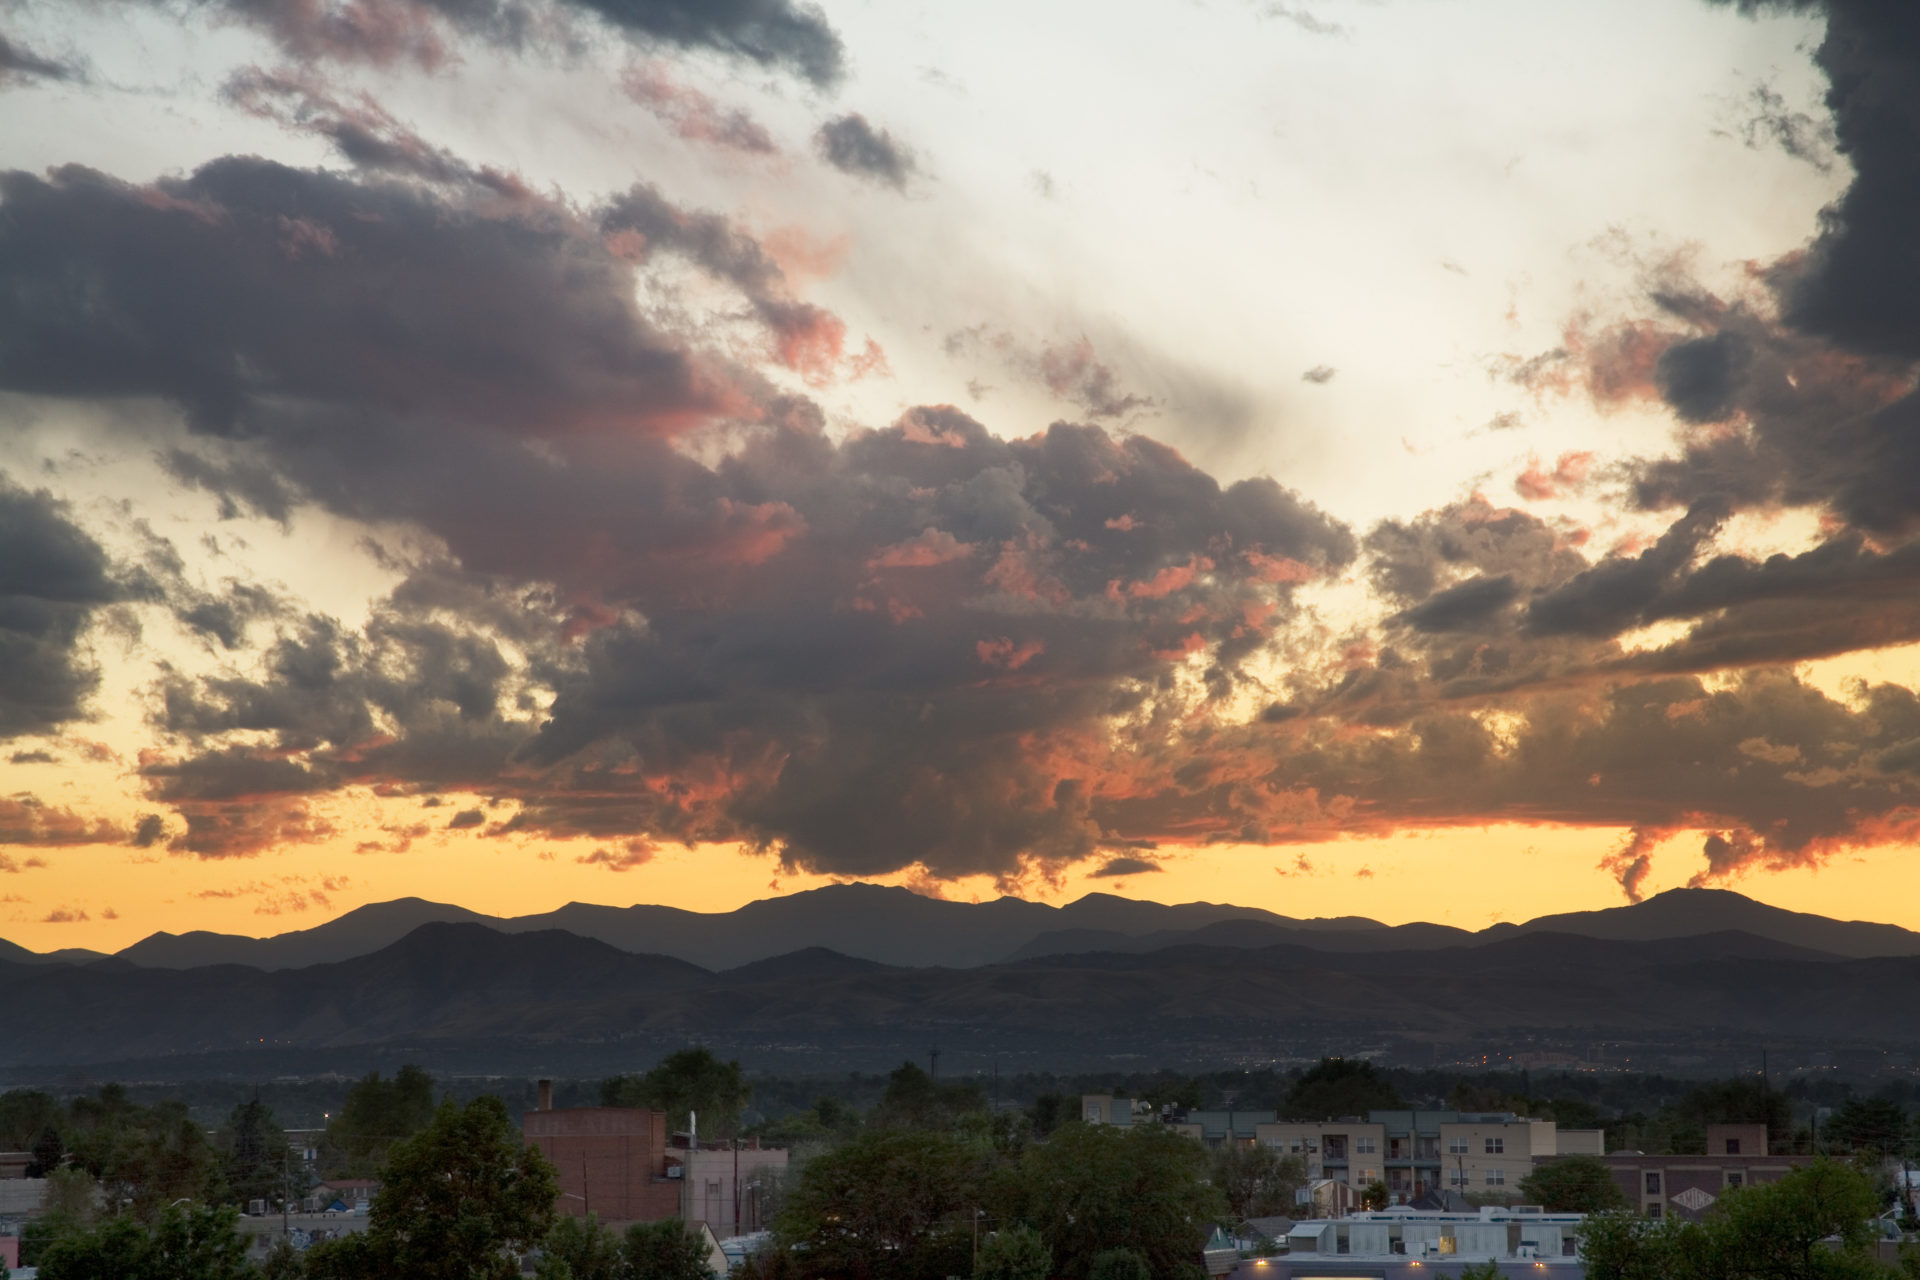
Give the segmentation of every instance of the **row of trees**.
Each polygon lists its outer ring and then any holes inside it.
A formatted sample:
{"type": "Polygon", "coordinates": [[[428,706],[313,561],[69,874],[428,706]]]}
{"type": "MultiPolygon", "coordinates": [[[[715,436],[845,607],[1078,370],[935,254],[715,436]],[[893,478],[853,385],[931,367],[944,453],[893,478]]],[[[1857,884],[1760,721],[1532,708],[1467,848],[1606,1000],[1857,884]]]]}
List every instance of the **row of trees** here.
{"type": "Polygon", "coordinates": [[[465,1105],[445,1101],[416,1136],[391,1144],[365,1232],[320,1243],[301,1254],[284,1244],[260,1265],[249,1260],[235,1210],[227,1205],[170,1203],[144,1212],[132,1205],[113,1213],[84,1201],[48,1216],[52,1234],[41,1242],[37,1260],[43,1280],[435,1280],[507,1280],[520,1274],[523,1257],[541,1250],[541,1280],[711,1280],[704,1241],[676,1221],[635,1228],[618,1240],[596,1221],[556,1218],[556,1171],[536,1149],[522,1142],[502,1099],[485,1095],[465,1105]]]}
{"type": "Polygon", "coordinates": [[[178,1199],[229,1204],[278,1195],[286,1173],[285,1136],[269,1110],[255,1100],[237,1106],[211,1136],[178,1100],[144,1106],[134,1102],[123,1087],[113,1083],[63,1104],[46,1092],[19,1089],[0,1095],[0,1149],[31,1152],[28,1176],[44,1177],[65,1170],[70,1180],[81,1175],[110,1209],[128,1208],[143,1215],[178,1199]]]}

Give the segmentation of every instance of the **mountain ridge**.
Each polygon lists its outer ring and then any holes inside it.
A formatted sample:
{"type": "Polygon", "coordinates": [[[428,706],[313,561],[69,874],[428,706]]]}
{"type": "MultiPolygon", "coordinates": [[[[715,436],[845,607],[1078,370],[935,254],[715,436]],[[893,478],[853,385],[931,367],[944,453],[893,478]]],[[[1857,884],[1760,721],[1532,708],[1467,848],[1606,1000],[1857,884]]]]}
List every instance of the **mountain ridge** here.
{"type": "MultiPolygon", "coordinates": [[[[270,972],[344,961],[388,947],[427,923],[473,924],[510,935],[559,930],[634,954],[660,954],[718,973],[814,950],[827,950],[846,960],[897,968],[970,968],[1055,955],[1106,952],[1149,954],[1187,945],[1249,949],[1291,944],[1331,953],[1396,952],[1484,946],[1536,932],[1644,941],[1739,931],[1838,959],[1920,955],[1920,933],[1885,923],[1841,920],[1769,906],[1727,889],[1675,888],[1636,904],[1544,916],[1474,931],[1420,921],[1391,926],[1365,917],[1293,918],[1260,909],[1205,902],[1165,904],[1094,892],[1061,907],[1009,897],[976,904],[928,898],[899,887],[852,883],[754,901],[732,911],[705,913],[647,903],[623,907],[578,903],[520,917],[496,917],[416,897],[368,904],[312,928],[261,938],[208,932],[154,933],[110,957],[141,968],[186,969],[235,963],[270,972]]],[[[0,960],[29,964],[93,964],[110,958],[79,950],[39,954],[0,940],[0,960]]]]}
{"type": "Polygon", "coordinates": [[[965,969],[892,969],[817,952],[718,974],[670,957],[638,954],[556,930],[507,934],[480,924],[434,922],[377,952],[342,962],[271,972],[235,964],[191,969],[0,964],[0,998],[9,1012],[0,1065],[11,1070],[222,1054],[239,1063],[254,1055],[391,1048],[428,1059],[461,1045],[492,1059],[538,1051],[562,1060],[639,1061],[691,1041],[768,1058],[830,1049],[874,1069],[930,1036],[945,1044],[1018,1045],[1031,1062],[1105,1053],[1319,1037],[1323,1050],[1383,1035],[1438,1044],[1497,1037],[1590,1036],[1611,1028],[1678,1038],[1724,1036],[1742,1040],[1826,1037],[1920,1046],[1920,1025],[1884,993],[1920,985],[1920,956],[1842,960],[1738,931],[1659,940],[1601,939],[1533,930],[1481,945],[1419,951],[1331,952],[1293,943],[1261,948],[1179,946],[1152,953],[1061,954],[965,969]]]}

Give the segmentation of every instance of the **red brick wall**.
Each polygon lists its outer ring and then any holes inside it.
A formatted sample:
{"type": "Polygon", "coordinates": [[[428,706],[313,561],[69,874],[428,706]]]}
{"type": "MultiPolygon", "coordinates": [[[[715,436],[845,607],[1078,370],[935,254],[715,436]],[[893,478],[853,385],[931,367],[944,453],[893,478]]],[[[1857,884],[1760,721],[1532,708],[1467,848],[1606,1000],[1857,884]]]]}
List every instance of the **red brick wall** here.
{"type": "Polygon", "coordinates": [[[561,1194],[556,1208],[562,1213],[579,1217],[591,1212],[610,1225],[659,1220],[680,1214],[680,1181],[666,1179],[666,1117],[661,1113],[629,1108],[583,1108],[525,1113],[524,1134],[556,1167],[561,1194]]]}

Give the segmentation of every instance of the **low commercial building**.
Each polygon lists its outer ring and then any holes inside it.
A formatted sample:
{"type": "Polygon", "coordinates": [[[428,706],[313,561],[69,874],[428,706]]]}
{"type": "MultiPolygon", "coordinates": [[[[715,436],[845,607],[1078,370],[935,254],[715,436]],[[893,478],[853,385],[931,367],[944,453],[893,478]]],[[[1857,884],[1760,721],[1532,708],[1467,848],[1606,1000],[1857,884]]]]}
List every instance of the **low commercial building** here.
{"type": "Polygon", "coordinates": [[[1376,1280],[1430,1280],[1434,1277],[1456,1277],[1467,1267],[1493,1262],[1505,1276],[1585,1280],[1576,1240],[1582,1214],[1545,1214],[1536,1210],[1485,1208],[1468,1214],[1395,1208],[1379,1212],[1360,1212],[1338,1220],[1320,1219],[1295,1223],[1288,1235],[1286,1253],[1271,1258],[1243,1260],[1233,1274],[1233,1280],[1337,1280],[1348,1277],[1376,1280]]]}
{"type": "Polygon", "coordinates": [[[1080,1120],[1089,1124],[1127,1126],[1157,1122],[1158,1116],[1150,1103],[1140,1100],[1109,1095],[1082,1095],[1080,1120]]]}
{"type": "Polygon", "coordinates": [[[680,1216],[690,1221],[704,1221],[721,1240],[758,1232],[770,1226],[770,1211],[778,1181],[789,1167],[787,1150],[761,1147],[756,1140],[734,1144],[715,1144],[694,1149],[669,1152],[669,1162],[678,1156],[685,1196],[680,1216]]]}

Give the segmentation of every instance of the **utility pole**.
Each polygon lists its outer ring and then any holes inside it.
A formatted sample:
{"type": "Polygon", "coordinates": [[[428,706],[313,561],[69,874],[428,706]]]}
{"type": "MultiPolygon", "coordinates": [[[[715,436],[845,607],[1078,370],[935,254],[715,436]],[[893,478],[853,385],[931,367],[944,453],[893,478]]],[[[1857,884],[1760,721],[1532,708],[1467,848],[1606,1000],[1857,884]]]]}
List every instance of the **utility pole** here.
{"type": "Polygon", "coordinates": [[[937,1043],[930,1048],[929,1054],[930,1068],[929,1072],[930,1078],[937,1080],[938,1076],[938,1064],[941,1054],[937,1043]]]}

